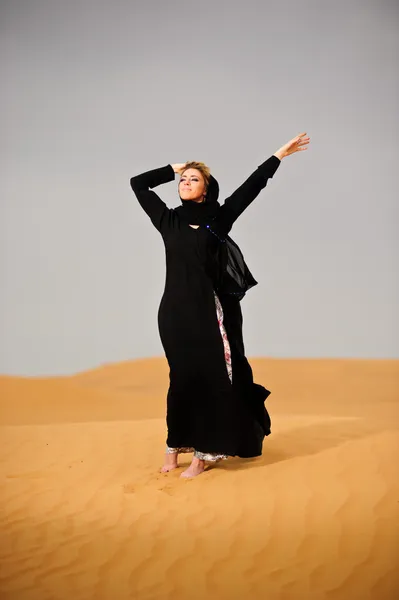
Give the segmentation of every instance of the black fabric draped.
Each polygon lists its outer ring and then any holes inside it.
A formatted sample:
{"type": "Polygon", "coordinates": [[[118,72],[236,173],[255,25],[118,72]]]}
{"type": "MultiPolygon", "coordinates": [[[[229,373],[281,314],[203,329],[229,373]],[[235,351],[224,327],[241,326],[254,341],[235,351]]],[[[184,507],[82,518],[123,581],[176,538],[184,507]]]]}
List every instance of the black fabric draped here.
{"type": "Polygon", "coordinates": [[[169,209],[152,188],[175,179],[173,168],[169,165],[143,173],[131,179],[131,186],[140,204],[162,236],[166,255],[166,282],[158,313],[159,333],[169,366],[169,387],[167,397],[167,445],[171,447],[192,447],[201,452],[215,452],[234,456],[249,457],[261,455],[264,436],[270,434],[270,419],[264,403],[270,392],[261,385],[254,383],[251,368],[246,357],[242,332],[243,321],[240,302],[242,286],[248,289],[256,283],[245,264],[241,251],[228,235],[235,221],[259,194],[280,165],[280,160],[273,155],[253,172],[243,184],[220,205],[218,201],[219,189],[217,181],[212,177],[204,204],[185,201],[177,209],[169,209]],[[232,383],[226,368],[223,343],[216,314],[214,291],[219,296],[223,310],[225,327],[230,346],[232,365],[232,383]],[[196,230],[189,225],[200,225],[196,230]]]}
{"type": "Polygon", "coordinates": [[[215,290],[219,293],[233,294],[237,299],[241,300],[247,291],[257,283],[246,264],[242,253],[239,247],[229,235],[221,233],[222,237],[214,230],[218,228],[217,221],[220,205],[218,201],[219,187],[217,180],[211,175],[206,194],[206,201],[200,203],[192,201],[182,200],[182,205],[175,210],[181,222],[188,224],[203,225],[218,239],[219,243],[213,256],[208,256],[208,261],[215,263],[213,267],[214,275],[213,279],[215,290]]]}

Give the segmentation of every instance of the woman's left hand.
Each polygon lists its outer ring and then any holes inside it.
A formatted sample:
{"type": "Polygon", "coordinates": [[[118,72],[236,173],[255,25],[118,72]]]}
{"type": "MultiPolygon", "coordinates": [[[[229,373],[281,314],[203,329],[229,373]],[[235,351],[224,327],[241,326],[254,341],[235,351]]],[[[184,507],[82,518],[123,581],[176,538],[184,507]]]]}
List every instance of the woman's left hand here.
{"type": "Polygon", "coordinates": [[[306,137],[306,132],[300,134],[291,140],[283,146],[276,152],[273,154],[281,160],[286,156],[287,156],[300,151],[307,150],[306,145],[309,144],[310,138],[306,137]]]}

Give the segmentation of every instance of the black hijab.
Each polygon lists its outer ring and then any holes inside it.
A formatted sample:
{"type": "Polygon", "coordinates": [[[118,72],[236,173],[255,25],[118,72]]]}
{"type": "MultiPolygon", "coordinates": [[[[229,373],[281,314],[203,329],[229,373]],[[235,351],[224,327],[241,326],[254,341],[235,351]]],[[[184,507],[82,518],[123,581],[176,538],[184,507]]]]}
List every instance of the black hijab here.
{"type": "Polygon", "coordinates": [[[217,215],[220,204],[218,201],[219,191],[219,185],[216,179],[211,174],[207,189],[205,201],[200,203],[193,201],[181,199],[182,205],[174,210],[178,215],[180,220],[185,223],[195,225],[205,225],[211,222],[217,215]]]}
{"type": "Polygon", "coordinates": [[[257,283],[246,265],[243,255],[238,245],[226,234],[221,234],[213,224],[217,216],[220,206],[218,201],[219,193],[219,185],[216,179],[210,174],[205,201],[200,203],[181,199],[182,205],[174,210],[181,221],[187,224],[206,226],[210,235],[214,236],[217,240],[217,252],[209,257],[209,264],[213,265],[208,271],[213,274],[214,287],[218,293],[236,297],[239,301],[243,298],[246,292],[257,283]]]}

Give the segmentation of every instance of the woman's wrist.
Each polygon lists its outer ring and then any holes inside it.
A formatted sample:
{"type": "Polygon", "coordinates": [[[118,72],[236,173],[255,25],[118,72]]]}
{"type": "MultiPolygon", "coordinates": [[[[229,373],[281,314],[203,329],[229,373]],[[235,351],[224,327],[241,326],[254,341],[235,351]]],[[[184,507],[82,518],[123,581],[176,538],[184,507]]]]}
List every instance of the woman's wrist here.
{"type": "Polygon", "coordinates": [[[281,161],[285,156],[285,154],[281,149],[277,151],[274,153],[274,157],[275,156],[281,161]]]}

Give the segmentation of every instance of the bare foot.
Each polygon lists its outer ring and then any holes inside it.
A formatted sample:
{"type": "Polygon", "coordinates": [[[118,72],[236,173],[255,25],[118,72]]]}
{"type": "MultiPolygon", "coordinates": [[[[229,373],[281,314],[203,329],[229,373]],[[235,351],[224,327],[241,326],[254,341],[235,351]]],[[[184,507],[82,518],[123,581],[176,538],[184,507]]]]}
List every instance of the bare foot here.
{"type": "Polygon", "coordinates": [[[178,454],[177,452],[175,453],[165,453],[165,460],[164,464],[160,470],[161,473],[165,473],[170,471],[178,467],[178,454]]]}
{"type": "Polygon", "coordinates": [[[203,460],[198,459],[194,457],[191,464],[190,465],[186,470],[181,473],[180,477],[185,478],[191,478],[196,476],[204,472],[205,466],[205,461],[203,460]]]}

